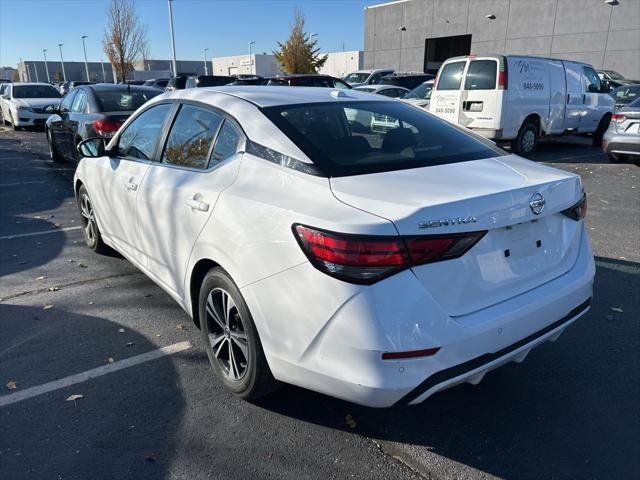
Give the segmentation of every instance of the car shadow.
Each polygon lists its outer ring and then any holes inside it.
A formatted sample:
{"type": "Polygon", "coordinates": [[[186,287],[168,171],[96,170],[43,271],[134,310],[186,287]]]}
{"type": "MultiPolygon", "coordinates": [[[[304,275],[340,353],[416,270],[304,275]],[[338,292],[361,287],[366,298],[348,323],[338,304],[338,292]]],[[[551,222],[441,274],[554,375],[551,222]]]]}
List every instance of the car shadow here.
{"type": "Polygon", "coordinates": [[[544,344],[533,350],[523,364],[512,363],[492,372],[477,386],[467,384],[438,393],[417,406],[386,409],[371,409],[289,386],[257,403],[260,407],[309,422],[356,433],[376,440],[386,451],[413,466],[420,465],[423,473],[425,466],[437,478],[459,478],[470,473],[440,471],[442,463],[436,456],[444,457],[463,465],[504,478],[629,478],[640,469],[639,426],[637,420],[637,400],[640,396],[640,357],[639,296],[640,264],[598,257],[594,302],[590,312],[567,329],[557,342],[544,344]]]}
{"type": "MultiPolygon", "coordinates": [[[[0,411],[1,432],[0,441],[0,478],[13,480],[55,478],[170,478],[169,468],[175,453],[180,446],[174,436],[179,429],[185,406],[177,373],[170,357],[164,357],[4,406],[0,411]],[[65,401],[73,394],[83,395],[79,400],[65,401]]],[[[0,304],[0,357],[2,388],[1,398],[45,383],[109,364],[109,358],[118,361],[159,348],[142,335],[119,324],[99,317],[74,313],[56,308],[45,310],[40,308],[0,304]],[[9,391],[4,388],[9,381],[16,381],[17,389],[9,391]]]]}

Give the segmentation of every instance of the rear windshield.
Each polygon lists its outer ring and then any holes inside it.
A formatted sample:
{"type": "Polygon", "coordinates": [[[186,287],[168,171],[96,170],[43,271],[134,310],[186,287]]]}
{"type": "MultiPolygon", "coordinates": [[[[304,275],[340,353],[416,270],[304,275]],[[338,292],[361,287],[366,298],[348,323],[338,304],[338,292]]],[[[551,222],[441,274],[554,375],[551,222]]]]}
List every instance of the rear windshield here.
{"type": "Polygon", "coordinates": [[[14,86],[12,94],[14,98],[60,98],[61,96],[58,90],[52,86],[46,85],[25,85],[23,86],[14,86]]]}
{"type": "Polygon", "coordinates": [[[465,80],[465,90],[492,90],[496,88],[497,61],[492,60],[476,60],[471,62],[468,68],[465,80]]]}
{"type": "Polygon", "coordinates": [[[629,86],[623,86],[616,89],[613,93],[614,98],[619,102],[627,103],[631,102],[640,96],[640,85],[633,85],[629,86]]]}
{"type": "Polygon", "coordinates": [[[129,111],[137,109],[147,101],[161,93],[160,91],[145,91],[143,92],[132,89],[130,91],[126,90],[120,91],[95,91],[98,104],[98,111],[103,112],[129,111]]]}
{"type": "Polygon", "coordinates": [[[447,64],[442,68],[438,78],[437,90],[460,90],[462,75],[466,62],[462,61],[463,62],[455,62],[447,64]]]}
{"type": "Polygon", "coordinates": [[[498,156],[505,153],[490,142],[476,137],[427,113],[401,102],[391,101],[338,102],[283,106],[264,108],[263,112],[323,171],[329,176],[345,176],[454,163],[498,156]]]}

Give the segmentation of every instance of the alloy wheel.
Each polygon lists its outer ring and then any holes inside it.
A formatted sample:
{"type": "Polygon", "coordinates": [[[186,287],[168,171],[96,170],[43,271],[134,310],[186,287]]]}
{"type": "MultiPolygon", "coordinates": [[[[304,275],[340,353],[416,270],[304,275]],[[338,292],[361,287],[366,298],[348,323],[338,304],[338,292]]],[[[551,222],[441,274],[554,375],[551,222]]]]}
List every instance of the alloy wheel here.
{"type": "Polygon", "coordinates": [[[91,202],[87,194],[83,193],[80,199],[80,209],[82,217],[83,227],[86,239],[90,246],[94,245],[97,237],[96,232],[96,226],[95,215],[92,207],[91,202]]]}
{"type": "Polygon", "coordinates": [[[522,150],[526,153],[530,153],[533,149],[535,145],[536,138],[535,137],[535,132],[530,129],[525,131],[522,138],[522,150]]]}
{"type": "Polygon", "coordinates": [[[240,381],[247,373],[249,362],[249,351],[246,331],[239,311],[232,297],[225,289],[215,288],[207,295],[206,311],[209,342],[216,360],[221,368],[222,372],[227,379],[234,381],[240,381]]]}

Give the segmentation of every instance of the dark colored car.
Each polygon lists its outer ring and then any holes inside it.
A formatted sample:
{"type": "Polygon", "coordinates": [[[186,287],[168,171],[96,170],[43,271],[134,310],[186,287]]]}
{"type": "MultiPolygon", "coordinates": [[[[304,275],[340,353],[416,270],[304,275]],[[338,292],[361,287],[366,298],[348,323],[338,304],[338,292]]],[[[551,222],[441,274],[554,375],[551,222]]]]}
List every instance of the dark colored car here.
{"type": "Polygon", "coordinates": [[[186,83],[189,77],[196,76],[195,73],[181,73],[176,76],[171,78],[166,86],[165,91],[171,91],[185,89],[186,87],[186,83]]]}
{"type": "Polygon", "coordinates": [[[401,86],[410,90],[412,90],[427,81],[435,78],[435,75],[430,74],[407,72],[409,73],[396,72],[396,73],[382,77],[378,85],[390,85],[401,86]]]}
{"type": "Polygon", "coordinates": [[[270,81],[263,77],[256,75],[244,74],[241,74],[234,76],[233,81],[230,85],[266,85],[270,81]]]}
{"type": "Polygon", "coordinates": [[[269,81],[267,85],[283,86],[294,86],[317,87],[345,89],[351,89],[352,87],[342,80],[337,78],[326,75],[314,74],[296,74],[294,75],[281,75],[272,77],[269,81]]]}
{"type": "Polygon", "coordinates": [[[616,71],[612,70],[598,70],[597,72],[600,79],[609,83],[611,89],[615,89],[621,86],[640,83],[638,80],[630,79],[626,78],[622,75],[616,71]]]}
{"type": "Polygon", "coordinates": [[[207,87],[220,86],[227,85],[235,81],[235,77],[225,76],[200,75],[198,76],[192,76],[188,77],[186,81],[185,88],[196,88],[207,87]]]}
{"type": "Polygon", "coordinates": [[[59,88],[61,94],[64,95],[70,91],[72,89],[78,86],[85,85],[90,85],[94,84],[94,82],[84,81],[66,81],[61,84],[59,88]]]}
{"type": "Polygon", "coordinates": [[[6,78],[0,78],[0,83],[12,83],[12,81],[10,79],[6,78]]]}
{"type": "Polygon", "coordinates": [[[152,79],[148,80],[143,83],[143,86],[147,86],[157,88],[161,90],[165,89],[170,79],[166,78],[161,78],[159,79],[152,79]]]}
{"type": "Polygon", "coordinates": [[[143,86],[116,84],[97,84],[77,87],[64,96],[58,105],[51,106],[51,116],[46,120],[45,128],[51,159],[55,162],[78,159],[76,147],[79,142],[88,138],[100,136],[106,138],[111,138],[130,115],[147,101],[163,92],[157,89],[143,86]]]}
{"type": "Polygon", "coordinates": [[[615,99],[616,108],[621,108],[629,104],[640,97],[640,84],[634,84],[630,85],[625,85],[617,88],[609,94],[615,99]]]}

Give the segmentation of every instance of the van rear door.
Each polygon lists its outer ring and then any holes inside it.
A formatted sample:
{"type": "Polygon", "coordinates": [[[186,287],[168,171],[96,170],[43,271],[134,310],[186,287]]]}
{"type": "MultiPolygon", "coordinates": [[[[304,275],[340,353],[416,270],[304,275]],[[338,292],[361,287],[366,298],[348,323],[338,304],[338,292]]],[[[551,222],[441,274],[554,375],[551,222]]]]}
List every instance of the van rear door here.
{"type": "Polygon", "coordinates": [[[453,123],[458,124],[461,110],[461,97],[462,93],[461,89],[463,76],[467,63],[467,59],[461,59],[448,62],[444,64],[439,71],[436,84],[432,94],[429,111],[437,116],[453,123]]]}
{"type": "Polygon", "coordinates": [[[499,81],[500,63],[497,58],[477,58],[470,61],[464,78],[461,99],[461,111],[459,117],[459,124],[486,134],[493,139],[494,132],[500,129],[500,119],[502,108],[502,100],[504,92],[504,81],[506,77],[503,73],[501,86],[499,81]]]}

